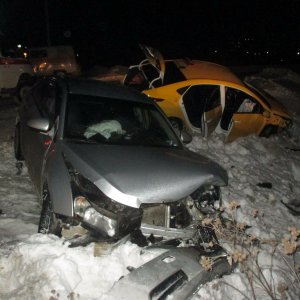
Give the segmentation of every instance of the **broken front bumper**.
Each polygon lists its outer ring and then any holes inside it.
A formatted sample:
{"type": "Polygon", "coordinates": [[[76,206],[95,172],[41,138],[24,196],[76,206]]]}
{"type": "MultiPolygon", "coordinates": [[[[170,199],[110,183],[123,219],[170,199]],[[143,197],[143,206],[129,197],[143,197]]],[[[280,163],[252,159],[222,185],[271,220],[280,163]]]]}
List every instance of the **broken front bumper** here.
{"type": "Polygon", "coordinates": [[[174,248],[169,250],[152,260],[138,268],[133,270],[127,275],[121,278],[112,288],[108,294],[113,299],[121,299],[125,300],[134,299],[146,300],[153,299],[165,299],[169,296],[173,299],[189,299],[199,289],[200,285],[231,272],[233,268],[227,261],[227,254],[221,249],[212,253],[208,253],[192,247],[187,248],[174,248]],[[206,270],[201,266],[200,262],[202,256],[206,256],[211,262],[211,270],[206,270]]]}

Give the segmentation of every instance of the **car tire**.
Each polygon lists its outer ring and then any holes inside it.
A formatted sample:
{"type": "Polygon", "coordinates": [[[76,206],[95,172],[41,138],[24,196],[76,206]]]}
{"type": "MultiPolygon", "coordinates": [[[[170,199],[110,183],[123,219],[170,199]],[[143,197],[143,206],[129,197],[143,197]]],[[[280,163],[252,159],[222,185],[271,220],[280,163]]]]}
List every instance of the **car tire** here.
{"type": "Polygon", "coordinates": [[[180,119],[173,117],[169,117],[171,118],[168,118],[173,128],[178,135],[179,137],[181,132],[182,131],[184,126],[183,125],[182,121],[180,119]]]}
{"type": "Polygon", "coordinates": [[[60,237],[62,229],[60,220],[57,217],[52,208],[52,203],[49,192],[47,189],[45,189],[42,196],[42,200],[43,200],[41,213],[39,222],[38,231],[39,233],[46,234],[52,234],[56,235],[60,237]]]}
{"type": "Polygon", "coordinates": [[[21,149],[20,136],[20,124],[18,123],[15,127],[14,144],[14,150],[15,158],[18,160],[24,160],[24,157],[21,149]]]}
{"type": "Polygon", "coordinates": [[[260,137],[262,137],[269,138],[270,136],[278,131],[278,127],[276,126],[271,125],[267,125],[267,127],[266,125],[262,131],[261,130],[260,137]]]}

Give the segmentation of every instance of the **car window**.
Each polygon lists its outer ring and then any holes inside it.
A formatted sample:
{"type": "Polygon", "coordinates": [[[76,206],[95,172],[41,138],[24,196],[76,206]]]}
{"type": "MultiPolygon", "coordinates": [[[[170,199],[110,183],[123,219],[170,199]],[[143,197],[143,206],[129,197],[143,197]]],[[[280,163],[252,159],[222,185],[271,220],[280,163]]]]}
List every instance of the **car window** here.
{"type": "Polygon", "coordinates": [[[32,92],[34,99],[34,101],[39,111],[41,116],[50,120],[54,122],[56,117],[59,113],[59,109],[62,95],[54,81],[48,80],[40,82],[37,86],[35,86],[32,92]]]}
{"type": "Polygon", "coordinates": [[[109,98],[70,94],[72,95],[68,95],[68,100],[64,133],[64,138],[79,142],[93,142],[106,144],[129,145],[153,146],[162,147],[181,147],[181,143],[178,138],[161,113],[153,104],[109,98]]]}
{"type": "Polygon", "coordinates": [[[43,98],[41,102],[39,103],[44,115],[50,119],[52,119],[53,121],[55,114],[55,103],[56,89],[54,84],[53,83],[49,83],[44,90],[43,98]]]}
{"type": "Polygon", "coordinates": [[[232,88],[226,87],[225,92],[225,108],[227,107],[226,106],[231,109],[234,113],[260,113],[262,112],[262,108],[260,104],[253,97],[246,93],[240,90],[232,88]]]}
{"type": "Polygon", "coordinates": [[[188,118],[192,125],[199,128],[201,127],[201,120],[203,113],[211,110],[221,105],[220,87],[217,85],[194,85],[189,88],[183,96],[183,101],[188,118]]]}
{"type": "Polygon", "coordinates": [[[255,114],[262,113],[263,109],[261,105],[251,96],[244,92],[240,90],[228,87],[225,87],[225,105],[222,116],[220,124],[221,128],[225,130],[228,130],[231,121],[234,114],[255,114]]]}

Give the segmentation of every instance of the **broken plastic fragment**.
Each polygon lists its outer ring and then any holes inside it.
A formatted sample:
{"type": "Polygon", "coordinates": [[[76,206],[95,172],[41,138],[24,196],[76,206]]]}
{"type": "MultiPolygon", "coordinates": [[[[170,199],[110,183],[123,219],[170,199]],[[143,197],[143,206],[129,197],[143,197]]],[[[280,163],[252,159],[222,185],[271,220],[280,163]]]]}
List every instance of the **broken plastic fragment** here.
{"type": "Polygon", "coordinates": [[[268,182],[261,182],[263,183],[258,183],[257,186],[264,188],[272,189],[270,188],[272,188],[272,183],[268,182]]]}

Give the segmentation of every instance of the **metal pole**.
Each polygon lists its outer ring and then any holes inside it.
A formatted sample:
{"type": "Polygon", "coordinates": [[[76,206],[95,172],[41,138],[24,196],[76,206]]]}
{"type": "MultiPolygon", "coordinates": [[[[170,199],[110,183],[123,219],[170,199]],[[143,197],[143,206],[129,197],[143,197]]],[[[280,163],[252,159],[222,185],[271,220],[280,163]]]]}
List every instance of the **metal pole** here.
{"type": "Polygon", "coordinates": [[[44,0],[45,15],[46,29],[47,45],[50,46],[51,46],[50,31],[49,15],[48,4],[48,0],[44,0]]]}

